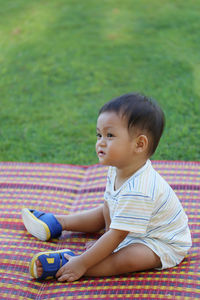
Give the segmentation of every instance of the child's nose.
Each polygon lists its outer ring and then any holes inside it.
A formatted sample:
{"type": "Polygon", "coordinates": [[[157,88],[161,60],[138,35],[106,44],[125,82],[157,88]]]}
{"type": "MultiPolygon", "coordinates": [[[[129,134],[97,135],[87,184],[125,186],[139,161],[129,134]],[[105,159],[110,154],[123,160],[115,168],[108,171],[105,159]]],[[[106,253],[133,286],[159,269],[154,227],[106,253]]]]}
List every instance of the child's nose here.
{"type": "Polygon", "coordinates": [[[99,145],[101,146],[105,146],[106,145],[106,141],[104,137],[101,137],[98,142],[99,145]]]}

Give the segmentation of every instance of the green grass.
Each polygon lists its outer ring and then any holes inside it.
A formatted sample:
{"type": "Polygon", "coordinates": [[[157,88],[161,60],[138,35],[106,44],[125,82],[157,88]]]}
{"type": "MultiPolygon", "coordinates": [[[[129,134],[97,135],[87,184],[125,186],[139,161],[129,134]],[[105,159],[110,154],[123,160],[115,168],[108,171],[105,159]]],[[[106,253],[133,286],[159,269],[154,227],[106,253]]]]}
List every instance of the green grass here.
{"type": "Polygon", "coordinates": [[[200,20],[199,16],[200,6],[199,0],[150,1],[140,0],[103,0],[99,1],[83,0],[37,0],[27,1],[23,0],[7,1],[0,0],[0,104],[0,161],[19,161],[88,164],[97,162],[95,151],[96,131],[96,119],[99,108],[110,99],[131,91],[139,91],[158,100],[166,115],[166,129],[156,153],[152,159],[177,160],[199,160],[200,156],[200,62],[199,58],[200,48],[200,40],[199,36],[200,20]]]}

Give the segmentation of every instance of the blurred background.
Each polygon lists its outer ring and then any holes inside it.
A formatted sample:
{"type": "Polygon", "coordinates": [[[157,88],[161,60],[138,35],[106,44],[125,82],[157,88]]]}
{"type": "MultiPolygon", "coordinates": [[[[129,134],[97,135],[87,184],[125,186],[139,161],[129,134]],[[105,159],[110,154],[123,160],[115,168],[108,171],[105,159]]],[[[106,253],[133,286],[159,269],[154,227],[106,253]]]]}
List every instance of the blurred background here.
{"type": "Polygon", "coordinates": [[[156,99],[166,114],[166,128],[156,153],[151,159],[166,160],[199,160],[200,156],[200,33],[200,0],[194,0],[150,0],[103,0],[99,1],[83,0],[20,0],[10,1],[0,0],[0,161],[37,162],[80,164],[92,164],[98,162],[95,152],[96,132],[96,121],[99,109],[105,102],[124,93],[136,91],[156,99]]]}

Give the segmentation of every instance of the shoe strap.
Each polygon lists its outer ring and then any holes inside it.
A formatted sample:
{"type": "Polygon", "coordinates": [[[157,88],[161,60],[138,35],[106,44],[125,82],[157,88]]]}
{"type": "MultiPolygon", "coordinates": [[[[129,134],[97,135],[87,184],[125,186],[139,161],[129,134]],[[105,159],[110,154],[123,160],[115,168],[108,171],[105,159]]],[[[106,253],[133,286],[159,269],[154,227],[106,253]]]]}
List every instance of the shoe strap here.
{"type": "Polygon", "coordinates": [[[30,212],[38,218],[42,218],[40,217],[42,216],[46,213],[44,212],[42,212],[34,210],[30,210],[30,212]]]}

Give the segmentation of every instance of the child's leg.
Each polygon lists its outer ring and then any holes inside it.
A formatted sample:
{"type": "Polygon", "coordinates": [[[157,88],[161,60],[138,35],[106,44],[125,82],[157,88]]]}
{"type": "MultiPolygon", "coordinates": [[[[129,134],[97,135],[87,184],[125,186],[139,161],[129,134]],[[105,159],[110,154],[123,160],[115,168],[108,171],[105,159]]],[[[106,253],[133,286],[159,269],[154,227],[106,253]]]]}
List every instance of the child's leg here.
{"type": "Polygon", "coordinates": [[[103,213],[103,205],[99,206],[99,207],[81,212],[69,215],[57,215],[55,216],[58,221],[59,221],[61,225],[63,230],[81,232],[86,232],[88,233],[97,232],[105,227],[105,223],[103,213]]]}
{"type": "MultiPolygon", "coordinates": [[[[143,244],[136,243],[138,244],[133,244],[123,248],[116,252],[112,254],[96,265],[91,268],[86,272],[84,276],[98,277],[105,276],[110,276],[140,271],[157,268],[162,267],[161,262],[159,257],[148,247],[143,244]]],[[[36,264],[38,276],[42,276],[42,265],[38,260],[36,264]]]]}
{"type": "Polygon", "coordinates": [[[91,268],[86,272],[85,276],[90,276],[94,277],[103,276],[109,276],[123,274],[130,272],[140,271],[162,267],[161,262],[159,257],[148,247],[143,244],[133,244],[123,248],[116,252],[112,254],[96,265],[91,268]]]}
{"type": "Polygon", "coordinates": [[[51,213],[47,213],[35,210],[31,210],[27,208],[22,208],[22,218],[25,226],[28,232],[40,240],[46,241],[52,238],[56,238],[60,236],[63,230],[83,232],[87,232],[89,233],[96,232],[104,228],[105,228],[105,223],[103,211],[103,205],[99,206],[99,207],[82,212],[78,213],[75,213],[71,215],[59,215],[55,216],[51,213]]]}

